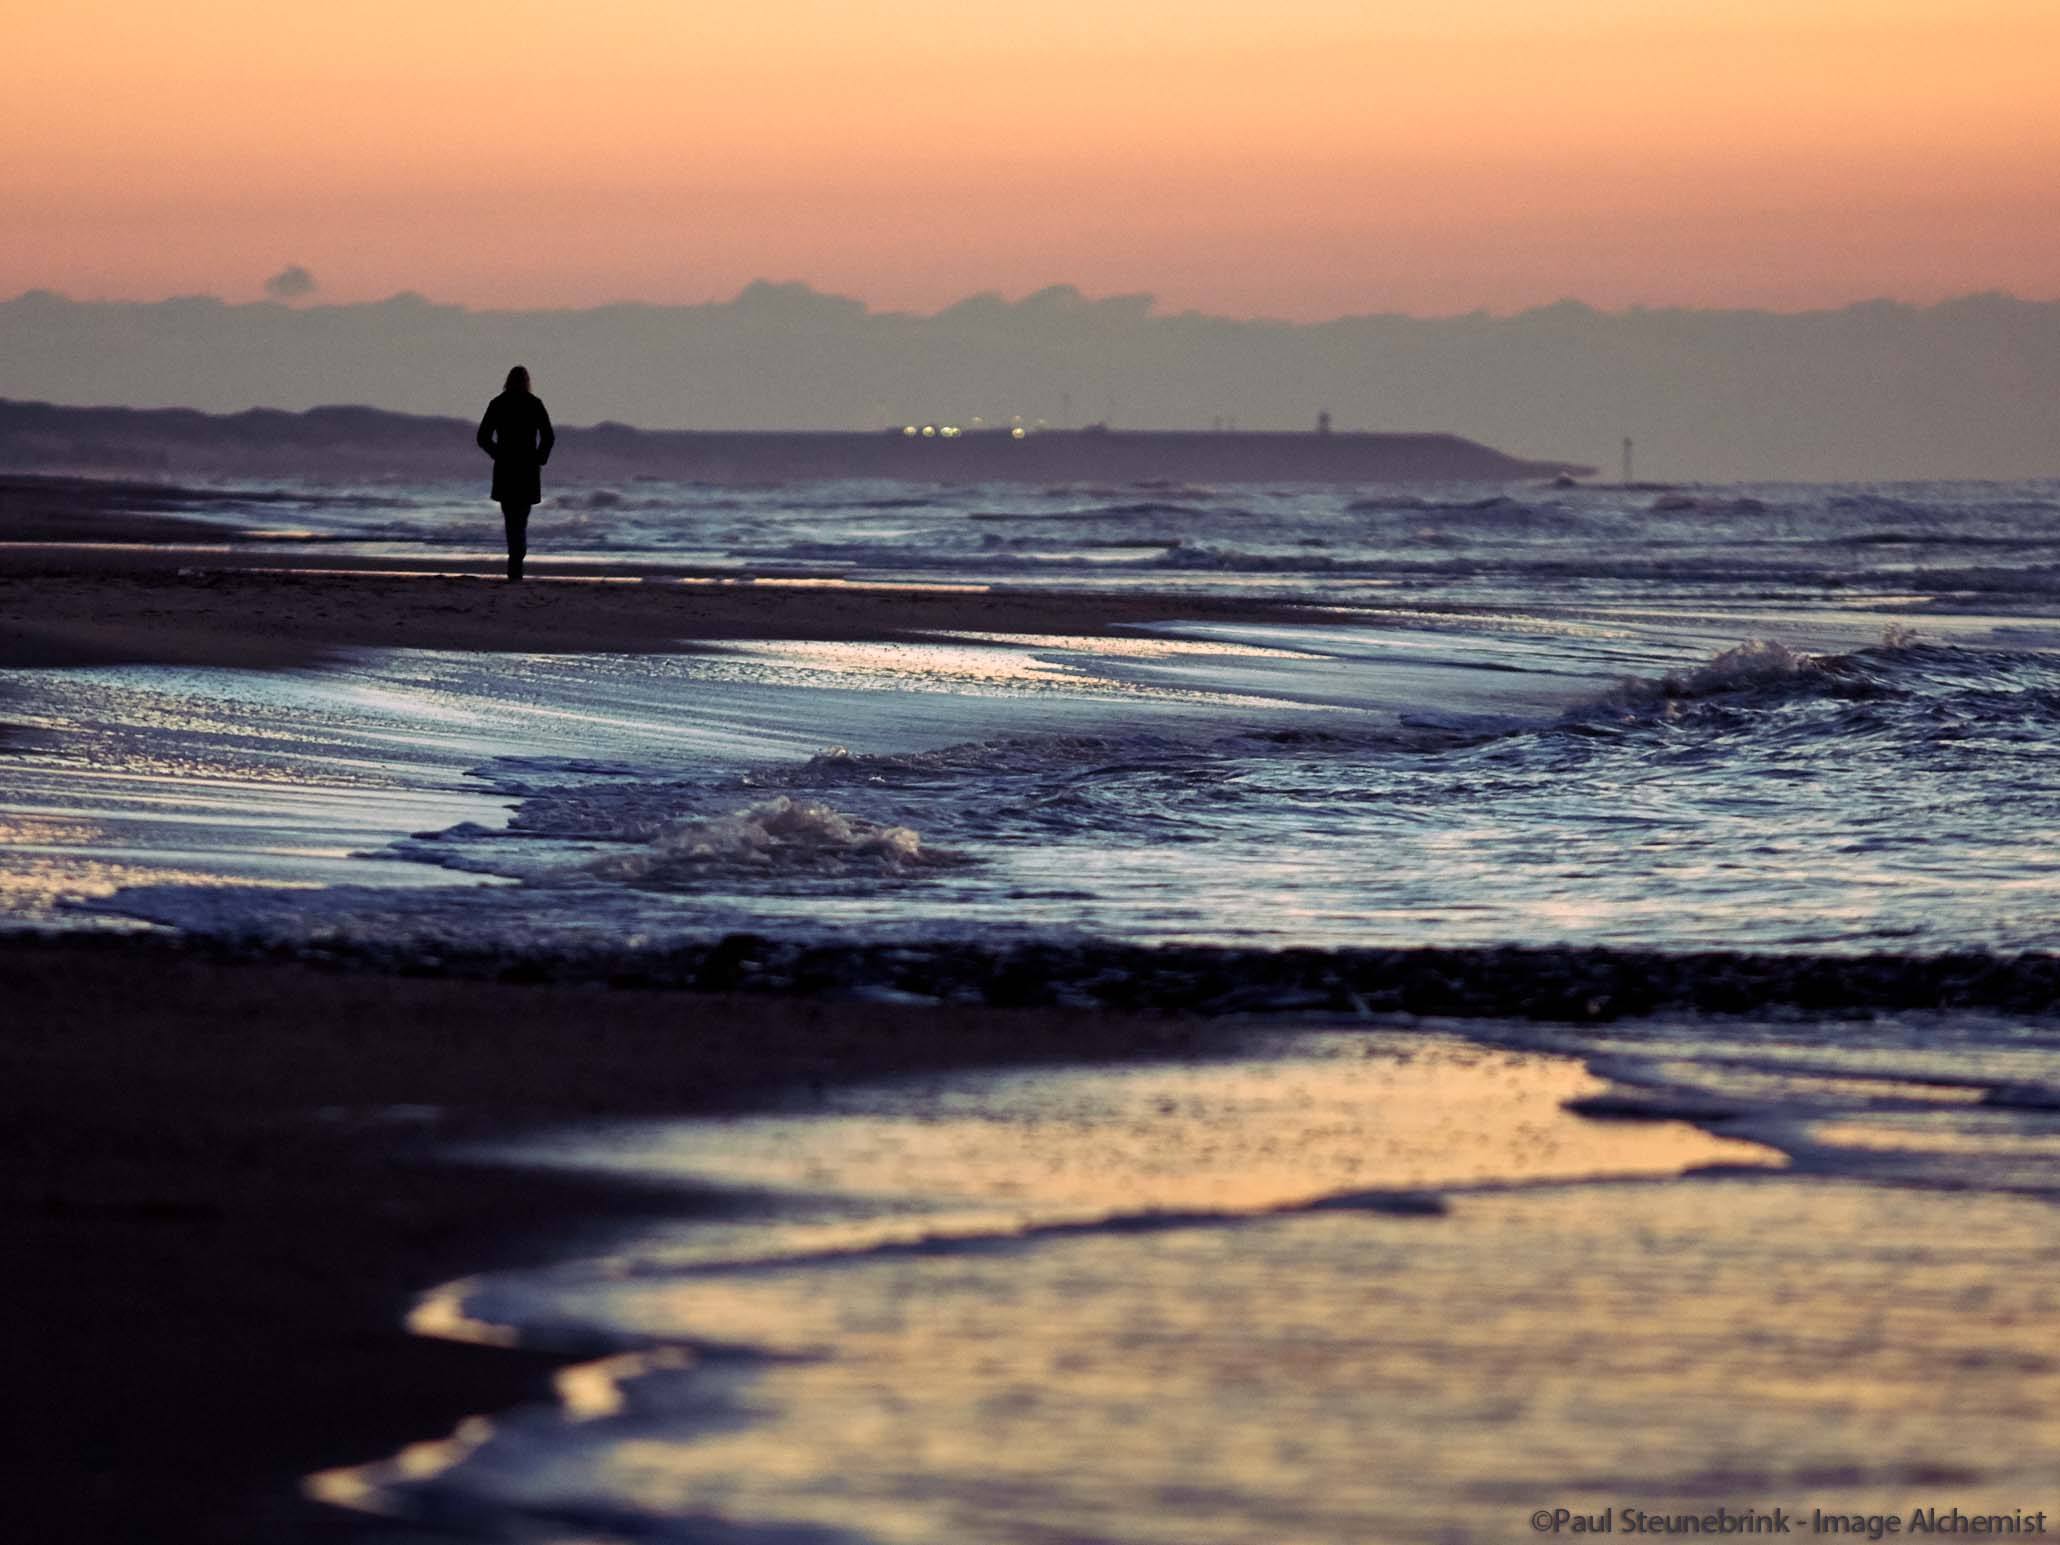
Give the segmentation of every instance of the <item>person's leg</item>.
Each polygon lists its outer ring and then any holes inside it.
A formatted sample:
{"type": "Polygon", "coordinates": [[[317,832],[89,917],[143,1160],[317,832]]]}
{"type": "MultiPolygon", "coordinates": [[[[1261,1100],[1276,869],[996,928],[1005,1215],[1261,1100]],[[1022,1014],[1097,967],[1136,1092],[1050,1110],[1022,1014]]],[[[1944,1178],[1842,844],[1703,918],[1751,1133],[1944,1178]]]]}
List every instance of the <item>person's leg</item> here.
{"type": "Polygon", "coordinates": [[[507,545],[507,578],[511,581],[521,581],[524,560],[526,555],[526,527],[531,505],[504,500],[501,505],[507,545]]]}

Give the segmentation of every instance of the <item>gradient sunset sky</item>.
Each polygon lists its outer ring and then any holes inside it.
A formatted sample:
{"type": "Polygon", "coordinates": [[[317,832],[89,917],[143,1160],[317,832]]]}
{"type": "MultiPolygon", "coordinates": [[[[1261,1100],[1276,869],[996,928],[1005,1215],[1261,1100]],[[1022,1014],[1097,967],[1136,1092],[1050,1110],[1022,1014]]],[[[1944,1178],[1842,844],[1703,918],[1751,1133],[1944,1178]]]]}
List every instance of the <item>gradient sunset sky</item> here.
{"type": "Polygon", "coordinates": [[[2060,298],[2060,3],[2050,0],[1445,0],[1431,6],[1325,0],[1047,0],[1025,5],[777,3],[728,7],[670,0],[362,0],[330,6],[281,0],[19,0],[8,8],[9,88],[0,98],[0,296],[42,286],[87,299],[210,293],[247,301],[286,263],[306,264],[331,302],[377,298],[404,289],[477,307],[707,302],[766,276],[926,312],[984,289],[1015,295],[1061,280],[1096,294],[1149,290],[1165,308],[1307,319],[1374,311],[1507,311],[1571,296],[1593,303],[1808,308],[1879,296],[1921,301],[1990,288],[2060,298]]]}

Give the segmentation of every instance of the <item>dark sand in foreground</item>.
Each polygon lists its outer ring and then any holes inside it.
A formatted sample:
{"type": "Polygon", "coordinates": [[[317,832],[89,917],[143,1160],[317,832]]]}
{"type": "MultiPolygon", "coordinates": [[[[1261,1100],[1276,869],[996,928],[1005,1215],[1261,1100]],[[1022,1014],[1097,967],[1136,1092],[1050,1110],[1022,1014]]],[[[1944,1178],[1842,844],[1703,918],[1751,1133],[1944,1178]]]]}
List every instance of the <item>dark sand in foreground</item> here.
{"type": "Polygon", "coordinates": [[[42,939],[0,938],[0,1185],[9,1222],[10,1354],[18,1432],[5,1448],[10,1539],[229,1545],[362,1537],[376,1522],[301,1501],[297,1482],[310,1470],[380,1458],[405,1442],[445,1434],[462,1416],[549,1397],[550,1357],[415,1338],[401,1327],[410,1300],[441,1281],[492,1267],[557,1258],[612,1219],[695,1210],[694,1194],[438,1163],[435,1142],[573,1117],[737,1109],[778,1090],[907,1070],[980,1063],[1186,1054],[1204,1044],[1198,1023],[1048,1011],[898,1008],[774,998],[436,980],[285,964],[208,962],[159,939],[42,939]]]}

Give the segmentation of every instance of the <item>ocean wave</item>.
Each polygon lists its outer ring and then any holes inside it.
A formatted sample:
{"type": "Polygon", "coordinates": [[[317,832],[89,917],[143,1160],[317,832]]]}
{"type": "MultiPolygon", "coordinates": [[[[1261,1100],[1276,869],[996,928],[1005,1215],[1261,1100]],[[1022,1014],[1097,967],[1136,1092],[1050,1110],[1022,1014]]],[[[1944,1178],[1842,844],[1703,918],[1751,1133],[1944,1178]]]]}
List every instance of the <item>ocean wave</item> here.
{"type": "Polygon", "coordinates": [[[2028,518],[2043,523],[2060,516],[2060,502],[2044,498],[1926,499],[1866,491],[1833,495],[1825,500],[1825,509],[1838,514],[1897,520],[1963,525],[1971,516],[1986,519],[2024,520],[2028,518]]]}
{"type": "Polygon", "coordinates": [[[927,494],[847,496],[833,494],[826,497],[796,497],[783,501],[788,508],[796,510],[823,511],[853,510],[858,511],[885,511],[914,510],[936,507],[945,501],[940,497],[927,494]]]}
{"type": "Polygon", "coordinates": [[[1278,554],[1236,550],[1217,547],[1183,544],[1165,550],[1147,561],[1147,566],[1175,570],[1263,573],[1306,573],[1360,572],[1370,574],[1384,573],[1388,565],[1372,559],[1356,564],[1343,563],[1322,553],[1278,554]]]}
{"type": "Polygon", "coordinates": [[[1221,490],[1209,485],[1188,483],[1172,479],[1149,478],[1134,480],[1126,486],[1139,491],[1152,492],[1171,498],[1190,499],[1203,499],[1216,497],[1221,490]]]}
{"type": "Polygon", "coordinates": [[[2060,658],[2041,652],[1983,649],[1921,641],[1907,630],[1890,629],[1881,644],[1841,654],[1813,654],[1772,639],[1749,639],[1698,665],[1653,678],[1628,678],[1561,716],[1560,727],[1585,727],[1612,721],[1628,725],[1663,723],[1682,730],[1697,725],[1856,751],[1864,736],[1887,735],[1922,758],[1953,742],[1986,747],[1991,755],[1987,770],[2003,770],[1992,754],[2018,744],[2041,741],[2060,712],[2060,658]]]}
{"type": "Polygon", "coordinates": [[[502,755],[473,770],[470,774],[487,782],[498,790],[517,795],[525,795],[542,789],[562,787],[568,780],[609,780],[651,778],[661,775],[647,766],[605,759],[535,755],[502,755]]]}
{"type": "Polygon", "coordinates": [[[621,508],[625,503],[625,497],[618,491],[605,488],[587,490],[574,490],[558,495],[552,502],[557,508],[589,511],[621,508]]]}
{"type": "Polygon", "coordinates": [[[1127,505],[1040,511],[978,510],[966,512],[966,519],[978,522],[1014,522],[1044,524],[1072,523],[1087,524],[1109,520],[1128,520],[1149,515],[1177,515],[1185,517],[1237,518],[1247,513],[1236,509],[1195,510],[1185,506],[1140,503],[1127,505]]]}
{"type": "Polygon", "coordinates": [[[1722,651],[1706,662],[1683,671],[1669,672],[1657,679],[1627,678],[1601,700],[1604,705],[1632,708],[1739,693],[1758,693],[1800,685],[1813,688],[1844,675],[1831,658],[1798,651],[1774,639],[1752,639],[1722,651]]]}
{"type": "Polygon", "coordinates": [[[1248,513],[1239,509],[1224,507],[1203,508],[1197,505],[1149,499],[1041,511],[980,509],[966,512],[965,518],[977,521],[1071,522],[1117,521],[1156,516],[1173,516],[1189,519],[1239,517],[1248,513]]]}
{"type": "Polygon", "coordinates": [[[1444,501],[1427,499],[1417,495],[1385,495],[1351,501],[1344,506],[1348,513],[1361,514],[1404,513],[1439,513],[1478,514],[1522,509],[1527,507],[1509,495],[1494,495],[1466,501],[1444,501]]]}
{"type": "MultiPolygon", "coordinates": [[[[678,496],[631,495],[606,486],[588,489],[576,489],[553,494],[542,508],[544,514],[554,510],[566,510],[587,513],[681,513],[687,502],[678,496]]],[[[695,498],[692,505],[697,514],[725,507],[716,501],[695,498]]]]}
{"type": "Polygon", "coordinates": [[[713,872],[774,870],[834,875],[860,869],[891,872],[950,861],[957,856],[923,849],[919,833],[909,827],[876,823],[845,814],[820,801],[780,794],[713,818],[672,820],[656,827],[641,850],[607,855],[580,866],[586,874],[643,886],[663,886],[697,880],[713,872]]]}
{"type": "Polygon", "coordinates": [[[1698,514],[1721,517],[1735,517],[1759,515],[1768,512],[1769,507],[1765,501],[1749,496],[1725,497],[1675,492],[1661,495],[1648,506],[1649,512],[1663,514],[1698,514]]]}
{"type": "Polygon", "coordinates": [[[1620,515],[1606,510],[1580,510],[1556,503],[1532,503],[1503,494],[1470,501],[1441,501],[1406,495],[1354,500],[1345,506],[1346,513],[1366,517],[1392,517],[1418,523],[1425,517],[1441,517],[1452,528],[1481,531],[1566,533],[1618,527],[1624,523],[1620,515]]]}
{"type": "Polygon", "coordinates": [[[1050,484],[1038,490],[1042,497],[1054,499],[1085,499],[1118,500],[1131,493],[1149,493],[1168,498],[1188,500],[1210,499],[1218,496],[1220,490],[1209,485],[1193,484],[1171,479],[1138,479],[1120,485],[1089,482],[1050,484]]]}
{"type": "Polygon", "coordinates": [[[841,746],[828,748],[796,766],[756,769],[742,779],[749,787],[800,788],[834,788],[860,784],[920,786],[940,780],[1014,774],[1035,775],[1061,770],[1086,774],[1114,763],[1167,754],[1183,744],[1162,735],[1134,734],[1013,736],[960,743],[924,751],[905,753],[854,753],[841,746]]]}
{"type": "Polygon", "coordinates": [[[1832,545],[1852,547],[1891,546],[1954,547],[2013,549],[2036,549],[2052,545],[2051,539],[2044,536],[1980,536],[1961,530],[1920,531],[1905,529],[1881,529],[1864,531],[1829,539],[1832,545]]]}

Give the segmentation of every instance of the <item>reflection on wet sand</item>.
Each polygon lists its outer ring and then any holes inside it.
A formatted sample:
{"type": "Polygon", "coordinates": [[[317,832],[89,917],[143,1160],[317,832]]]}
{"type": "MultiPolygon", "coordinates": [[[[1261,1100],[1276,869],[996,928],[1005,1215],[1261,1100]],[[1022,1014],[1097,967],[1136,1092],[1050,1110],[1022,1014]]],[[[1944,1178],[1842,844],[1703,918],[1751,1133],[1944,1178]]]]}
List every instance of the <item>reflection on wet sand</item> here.
{"type": "MultiPolygon", "coordinates": [[[[1256,1035],[1252,1059],[1180,1066],[995,1072],[825,1091],[778,1113],[568,1131],[491,1157],[878,1205],[934,1234],[938,1218],[952,1217],[957,1232],[1165,1212],[1255,1213],[1371,1193],[1676,1173],[1705,1165],[1778,1163],[1768,1149],[1714,1137],[1684,1123],[1607,1124],[1573,1118],[1564,1106],[1609,1087],[1573,1060],[1491,1048],[1429,1033],[1356,1030],[1256,1035]]],[[[705,1227],[685,1241],[705,1256],[705,1227]]],[[[848,1224],[860,1243],[873,1222],[848,1224]]]]}
{"type": "MultiPolygon", "coordinates": [[[[1515,1462],[1553,1411],[1520,1395],[1553,1342],[1601,1336],[1624,1316],[1638,1272],[1608,1290],[1575,1267],[1582,1253],[1679,1251],[1713,1180],[1648,1190],[1645,1178],[1771,1172],[1780,1156],[1676,1123],[1591,1123],[1563,1107],[1606,1086],[1569,1059],[1482,1048],[1438,1035],[1352,1031],[1261,1037],[1241,1059],[1164,1067],[966,1074],[844,1089],[765,1115],[563,1132],[530,1146],[475,1155],[693,1181],[735,1191],[743,1216],[646,1232],[598,1262],[456,1284],[424,1305],[418,1330],[475,1337],[494,1322],[549,1345],[612,1341],[628,1349],[561,1380],[562,1408],[476,1422],[381,1466],[315,1477],[310,1489],[328,1501],[495,1526],[579,1519],[685,1538],[725,1527],[813,1528],[884,1541],[1124,1539],[1362,1539],[1463,1516],[1444,1511],[1499,1453],[1515,1462]]],[[[1660,1342],[1611,1352],[1663,1388],[1678,1359],[1660,1342]]]]}
{"type": "Polygon", "coordinates": [[[687,1281],[624,1296],[622,1322],[645,1332],[684,1326],[743,1342],[836,1347],[833,1356],[766,1366],[710,1392],[693,1373],[653,1379],[626,1415],[593,1424],[533,1473],[497,1477],[501,1497],[523,1507],[594,1483],[648,1515],[843,1527],[880,1541],[1100,1539],[1199,1541],[1513,1538],[1536,1506],[1699,1512],[1715,1504],[1873,1512],[1933,1504],[1996,1512],[2037,1502],[2049,1484],[2060,1384],[2050,1345],[2060,1253],[2046,1207],[2002,1198],[1967,1199],[1768,1178],[1472,1195],[1439,1221],[1336,1212],[1155,1236],[1078,1235],[1007,1250],[687,1281]]]}

